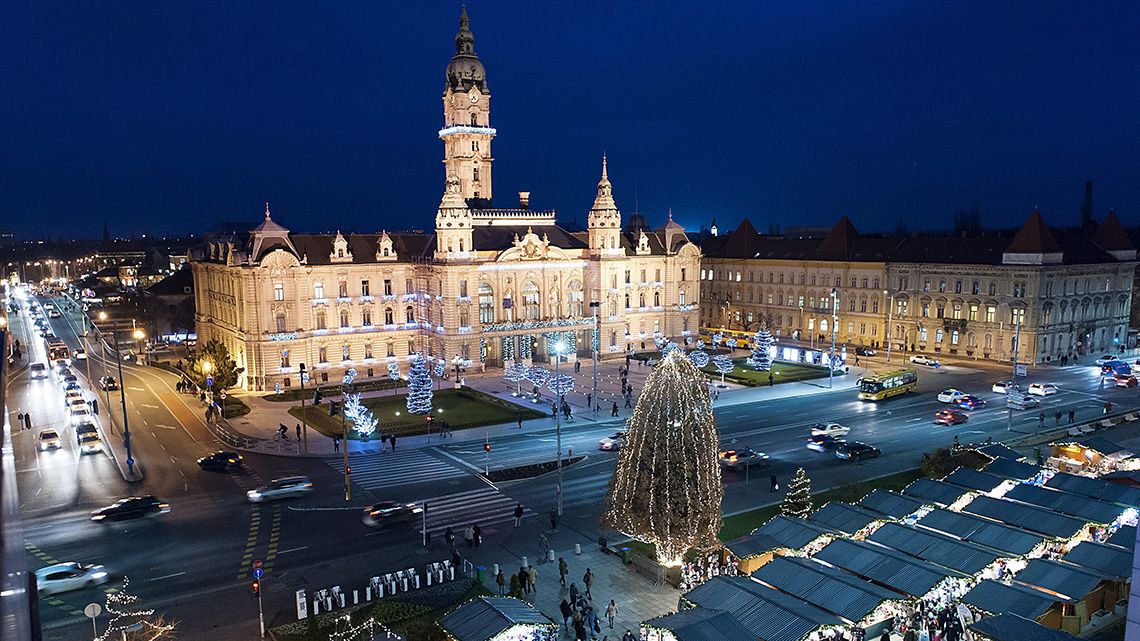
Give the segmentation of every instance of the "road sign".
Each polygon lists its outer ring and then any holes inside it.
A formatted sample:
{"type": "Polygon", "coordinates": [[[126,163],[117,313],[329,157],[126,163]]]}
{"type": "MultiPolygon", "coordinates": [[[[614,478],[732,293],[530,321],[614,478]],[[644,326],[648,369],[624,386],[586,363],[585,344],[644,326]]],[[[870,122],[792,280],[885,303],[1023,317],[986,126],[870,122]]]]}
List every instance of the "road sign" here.
{"type": "Polygon", "coordinates": [[[262,561],[258,560],[254,560],[252,563],[252,567],[255,569],[260,569],[263,565],[262,561]]]}
{"type": "Polygon", "coordinates": [[[85,607],[83,611],[85,615],[89,618],[93,619],[99,616],[102,611],[101,606],[97,603],[92,602],[85,607]]]}
{"type": "Polygon", "coordinates": [[[1014,370],[1015,376],[1023,377],[1027,376],[1027,364],[1016,364],[1014,370]]]}
{"type": "Polygon", "coordinates": [[[262,577],[263,573],[263,569],[259,567],[253,569],[253,576],[258,579],[262,577]]]}
{"type": "Polygon", "coordinates": [[[214,383],[214,379],[213,379],[212,375],[208,375],[205,382],[206,382],[207,387],[212,387],[214,383]]]}
{"type": "Polygon", "coordinates": [[[135,461],[133,457],[129,457],[125,460],[128,466],[133,466],[135,462],[135,461]]]}

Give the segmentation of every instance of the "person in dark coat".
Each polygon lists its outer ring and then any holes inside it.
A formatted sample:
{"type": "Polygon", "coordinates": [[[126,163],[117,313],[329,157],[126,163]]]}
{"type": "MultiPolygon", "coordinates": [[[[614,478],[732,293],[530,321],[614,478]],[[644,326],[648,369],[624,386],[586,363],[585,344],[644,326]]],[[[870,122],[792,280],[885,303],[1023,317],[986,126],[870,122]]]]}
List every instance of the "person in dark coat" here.
{"type": "Polygon", "coordinates": [[[568,627],[568,621],[572,613],[571,607],[568,601],[564,598],[560,604],[560,610],[563,617],[563,625],[568,627]]]}

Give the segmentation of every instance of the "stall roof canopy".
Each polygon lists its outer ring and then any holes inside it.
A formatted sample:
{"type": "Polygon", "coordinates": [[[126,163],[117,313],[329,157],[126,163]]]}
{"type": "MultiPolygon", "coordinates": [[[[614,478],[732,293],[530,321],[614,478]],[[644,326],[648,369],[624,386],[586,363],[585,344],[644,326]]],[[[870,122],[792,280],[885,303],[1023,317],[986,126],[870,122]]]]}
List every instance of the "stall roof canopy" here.
{"type": "Polygon", "coordinates": [[[945,477],[943,480],[948,483],[969,489],[984,492],[990,492],[1007,480],[1004,478],[991,474],[964,467],[961,467],[945,477]]]}
{"type": "Polygon", "coordinates": [[[684,598],[703,608],[722,610],[728,612],[755,635],[767,641],[798,641],[823,625],[844,625],[844,621],[838,617],[800,599],[765,586],[747,577],[716,576],[686,594],[684,598]]]}
{"type": "Polygon", "coordinates": [[[1115,579],[1123,579],[1131,576],[1132,562],[1132,552],[1113,545],[1108,545],[1084,540],[1062,557],[1064,561],[1071,563],[1089,571],[1098,573],[1102,578],[1115,579]]]}
{"type": "Polygon", "coordinates": [[[820,508],[809,517],[811,521],[846,534],[852,535],[878,520],[882,520],[882,516],[862,507],[840,502],[829,502],[820,508]]]}
{"type": "Polygon", "coordinates": [[[658,617],[645,621],[645,625],[670,630],[677,641],[743,641],[750,640],[763,641],[727,612],[702,608],[692,608],[669,615],[658,617]]]}
{"type": "Polygon", "coordinates": [[[1140,508],[1140,489],[1107,482],[1092,478],[1064,473],[1057,473],[1046,482],[1045,486],[1080,495],[1121,504],[1127,506],[1140,508]]]}
{"type": "Polygon", "coordinates": [[[978,496],[965,507],[963,511],[975,514],[1046,535],[1062,539],[1070,538],[1087,525],[1085,521],[1054,512],[1046,509],[1013,501],[997,499],[986,496],[978,496]]]}
{"type": "Polygon", "coordinates": [[[798,550],[819,537],[826,535],[836,535],[837,533],[818,524],[801,519],[778,515],[754,530],[752,534],[730,542],[726,545],[736,557],[742,559],[780,549],[798,550]]]}
{"type": "Polygon", "coordinates": [[[1134,526],[1121,526],[1105,541],[1106,543],[1132,551],[1135,549],[1135,544],[1137,536],[1137,528],[1134,526]]]}
{"type": "Polygon", "coordinates": [[[1132,451],[1102,436],[1094,435],[1079,440],[1080,444],[1095,451],[1105,457],[1114,456],[1121,458],[1126,458],[1132,455],[1132,451]]]}
{"type": "Polygon", "coordinates": [[[1025,458],[1020,454],[1002,443],[990,443],[978,448],[982,452],[994,458],[999,458],[1019,461],[1025,458]]]}
{"type": "Polygon", "coordinates": [[[942,509],[934,509],[918,521],[919,525],[974,543],[994,548],[1001,551],[1023,557],[1044,541],[1043,536],[976,516],[942,509]]]}
{"type": "Polygon", "coordinates": [[[483,596],[471,600],[448,613],[440,621],[441,627],[457,641],[487,641],[518,624],[529,624],[552,625],[551,621],[527,603],[516,598],[483,596]]]}
{"type": "Polygon", "coordinates": [[[827,566],[813,560],[799,557],[777,557],[754,572],[752,577],[852,622],[859,622],[885,602],[903,599],[902,595],[881,586],[873,584],[841,570],[827,566]]]}
{"type": "Polygon", "coordinates": [[[995,614],[1009,612],[1032,619],[1035,619],[1046,612],[1057,603],[1076,603],[1077,600],[1051,594],[1036,588],[1015,583],[1007,584],[991,579],[984,579],[962,597],[962,601],[983,611],[995,614]]]}
{"type": "Polygon", "coordinates": [[[984,471],[993,475],[1014,480],[1023,481],[1028,481],[1036,477],[1043,469],[1028,463],[1002,458],[997,458],[986,466],[984,471]]]}
{"type": "Polygon", "coordinates": [[[985,618],[978,622],[970,625],[970,629],[988,641],[1079,641],[1079,638],[1064,632],[1043,626],[1031,620],[1012,614],[1002,614],[997,616],[985,618]]]}
{"type": "Polygon", "coordinates": [[[1034,559],[1023,569],[1015,575],[1014,580],[1020,583],[1037,587],[1079,600],[1084,598],[1098,586],[1102,579],[1098,574],[1071,564],[1047,559],[1034,559]]]}
{"type": "Polygon", "coordinates": [[[902,491],[907,495],[943,506],[949,506],[970,491],[969,490],[943,481],[938,481],[926,478],[919,478],[902,491]]]}
{"type": "Polygon", "coordinates": [[[993,549],[963,541],[943,534],[920,528],[893,523],[887,523],[874,532],[868,539],[926,561],[967,574],[976,574],[996,561],[1003,554],[993,549]]]}
{"type": "Polygon", "coordinates": [[[1115,504],[1052,489],[1026,484],[1019,484],[1006,493],[1005,498],[1027,503],[1094,523],[1109,524],[1115,521],[1127,508],[1115,504]]]}
{"type": "Polygon", "coordinates": [[[952,576],[965,577],[965,574],[935,565],[882,546],[866,542],[839,538],[820,550],[814,557],[913,597],[921,597],[927,594],[944,579],[952,576]]]}
{"type": "Polygon", "coordinates": [[[925,503],[918,499],[895,492],[876,489],[859,501],[862,506],[892,518],[901,519],[914,513],[923,507],[925,503]]]}

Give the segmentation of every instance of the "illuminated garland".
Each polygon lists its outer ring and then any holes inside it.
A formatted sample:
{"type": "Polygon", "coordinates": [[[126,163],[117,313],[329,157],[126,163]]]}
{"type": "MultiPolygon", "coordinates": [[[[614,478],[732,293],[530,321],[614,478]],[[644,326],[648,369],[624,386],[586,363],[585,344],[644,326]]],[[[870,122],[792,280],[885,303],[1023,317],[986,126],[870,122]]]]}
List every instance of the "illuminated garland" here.
{"type": "Polygon", "coordinates": [[[437,378],[441,378],[444,376],[447,363],[442,357],[436,360],[433,370],[433,375],[437,378]]]}
{"type": "Polygon", "coordinates": [[[390,631],[371,617],[365,619],[358,625],[352,625],[351,616],[346,614],[335,619],[336,630],[329,633],[328,637],[330,641],[362,641],[397,640],[402,639],[402,637],[390,631]]]}
{"type": "Polygon", "coordinates": [[[95,641],[118,641],[126,631],[141,625],[141,629],[133,631],[138,641],[154,641],[172,638],[177,624],[163,621],[161,616],[153,621],[147,619],[154,615],[155,609],[134,609],[137,605],[138,597],[128,593],[129,579],[124,576],[122,590],[106,594],[105,609],[112,616],[104,633],[98,636],[95,641]]]}
{"type": "Polygon", "coordinates": [[[771,369],[772,362],[771,353],[773,338],[771,333],[766,327],[762,327],[757,333],[755,339],[755,346],[749,359],[748,362],[755,370],[766,371],[771,369]]]}
{"type": "Polygon", "coordinates": [[[487,355],[487,344],[485,338],[480,337],[479,350],[480,362],[485,364],[487,355]]]}
{"type": "Polygon", "coordinates": [[[549,380],[551,373],[550,371],[540,367],[534,366],[528,368],[525,378],[538,387],[541,387],[549,380]]]}
{"type": "Polygon", "coordinates": [[[698,369],[703,368],[708,365],[710,358],[708,354],[698,348],[697,350],[689,353],[688,357],[698,369]]]}
{"type": "Polygon", "coordinates": [[[365,407],[361,401],[361,394],[347,394],[344,407],[345,418],[353,423],[353,429],[365,439],[377,430],[378,421],[370,411],[365,407]]]}
{"type": "Polygon", "coordinates": [[[547,384],[548,389],[559,397],[561,397],[573,390],[575,383],[574,377],[566,374],[559,374],[550,378],[547,384]]]}
{"type": "Polygon", "coordinates": [[[574,327],[586,325],[593,325],[595,322],[592,316],[583,318],[563,319],[540,321],[526,321],[502,323],[492,323],[483,326],[483,331],[487,332],[508,331],[538,329],[555,328],[574,327]]]}
{"type": "Polygon", "coordinates": [[[398,364],[394,362],[391,362],[387,364],[389,378],[394,381],[400,380],[400,373],[399,369],[398,364]]]}
{"type": "Polygon", "coordinates": [[[732,372],[735,368],[735,364],[730,356],[724,354],[720,354],[715,356],[711,359],[716,369],[721,375],[721,385],[724,385],[724,376],[728,373],[732,372]]]}
{"type": "Polygon", "coordinates": [[[718,437],[708,389],[701,372],[678,350],[672,350],[651,372],[634,409],[625,443],[619,451],[619,461],[610,483],[601,525],[655,545],[660,563],[678,565],[686,549],[716,545],[723,493],[718,455],[718,437]]]}
{"type": "Polygon", "coordinates": [[[531,359],[533,350],[534,338],[533,336],[528,334],[520,337],[520,357],[523,359],[531,359]]]}
{"type": "Polygon", "coordinates": [[[503,376],[506,381],[516,384],[516,389],[515,396],[521,395],[521,381],[525,380],[528,368],[525,364],[518,362],[513,362],[508,364],[504,367],[503,376]]]}
{"type": "Polygon", "coordinates": [[[515,337],[511,336],[501,337],[502,349],[502,356],[505,361],[515,359],[516,355],[515,344],[515,337]]]}
{"type": "Polygon", "coordinates": [[[804,468],[799,468],[789,483],[787,493],[781,507],[781,514],[789,517],[805,519],[812,513],[811,483],[805,472],[804,468]]]}
{"type": "Polygon", "coordinates": [[[410,414],[427,414],[431,411],[431,407],[433,394],[431,376],[428,370],[427,360],[421,353],[414,353],[411,358],[411,366],[408,376],[408,390],[406,398],[406,406],[410,414]]]}

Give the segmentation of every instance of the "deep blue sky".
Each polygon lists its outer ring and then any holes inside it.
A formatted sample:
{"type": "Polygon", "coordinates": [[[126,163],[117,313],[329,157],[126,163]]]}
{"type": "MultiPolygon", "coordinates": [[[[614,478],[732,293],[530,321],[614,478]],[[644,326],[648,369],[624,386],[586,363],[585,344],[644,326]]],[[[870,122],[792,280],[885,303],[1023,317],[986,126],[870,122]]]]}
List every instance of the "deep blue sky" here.
{"type": "MultiPolygon", "coordinates": [[[[633,212],[636,190],[641,210],[657,225],[668,207],[691,229],[715,216],[723,229],[748,215],[762,231],[769,224],[829,224],[845,213],[863,230],[892,229],[900,218],[911,228],[947,227],[955,209],[977,203],[991,225],[1017,226],[1037,203],[1052,225],[1076,222],[1084,180],[1095,180],[1097,217],[1113,204],[1127,225],[1140,222],[1140,3],[1059,1],[642,2],[591,0],[580,2],[468,2],[477,50],[488,71],[493,111],[496,203],[513,207],[517,190],[531,190],[533,207],[556,207],[562,219],[583,221],[593,197],[602,151],[607,150],[619,207],[633,212]]],[[[255,220],[268,199],[278,220],[293,229],[373,230],[431,226],[443,185],[440,97],[460,10],[458,2],[24,2],[7,4],[0,26],[0,224],[27,235],[100,235],[104,219],[114,234],[199,232],[223,220],[255,220]]]]}

